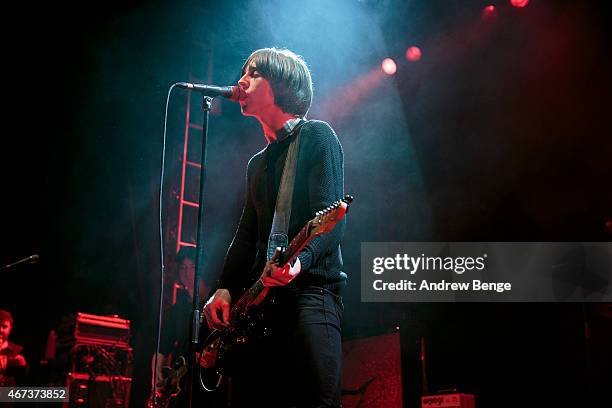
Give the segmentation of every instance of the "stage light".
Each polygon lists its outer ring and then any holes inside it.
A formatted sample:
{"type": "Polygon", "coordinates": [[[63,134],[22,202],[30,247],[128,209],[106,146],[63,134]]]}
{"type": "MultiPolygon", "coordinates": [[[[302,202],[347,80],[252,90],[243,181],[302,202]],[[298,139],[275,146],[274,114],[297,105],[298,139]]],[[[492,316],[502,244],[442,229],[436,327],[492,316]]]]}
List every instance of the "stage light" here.
{"type": "Polygon", "coordinates": [[[529,0],[510,0],[510,3],[515,7],[522,8],[526,6],[529,2],[529,0]]]}
{"type": "Polygon", "coordinates": [[[612,217],[608,218],[607,218],[604,223],[604,231],[609,234],[612,234],[612,217]]]}
{"type": "Polygon", "coordinates": [[[494,5],[488,5],[483,8],[481,15],[483,19],[487,19],[493,17],[496,11],[496,9],[494,5]]]}
{"type": "Polygon", "coordinates": [[[389,58],[387,58],[383,60],[381,65],[382,67],[383,72],[388,75],[392,75],[396,73],[397,69],[397,66],[393,59],[389,58]]]}
{"type": "Polygon", "coordinates": [[[494,5],[487,5],[489,6],[485,6],[482,13],[484,17],[485,16],[488,16],[495,12],[496,9],[494,5]]]}
{"type": "Polygon", "coordinates": [[[410,46],[407,50],[405,55],[407,60],[413,62],[420,60],[422,53],[419,47],[414,46],[410,46]]]}

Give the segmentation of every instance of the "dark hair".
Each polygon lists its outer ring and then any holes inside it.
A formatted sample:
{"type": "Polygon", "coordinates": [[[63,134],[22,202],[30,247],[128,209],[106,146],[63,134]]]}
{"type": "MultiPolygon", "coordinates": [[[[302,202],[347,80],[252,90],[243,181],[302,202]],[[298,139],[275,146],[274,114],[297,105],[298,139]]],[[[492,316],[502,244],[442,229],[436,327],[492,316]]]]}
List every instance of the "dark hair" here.
{"type": "Polygon", "coordinates": [[[275,100],[275,104],[287,113],[302,117],[306,116],[312,102],[313,90],[312,81],[310,71],[302,57],[297,55],[288,49],[282,49],[274,48],[265,48],[254,51],[247,59],[242,68],[242,74],[244,74],[249,65],[253,62],[263,77],[269,81],[274,93],[275,100]]]}
{"type": "Polygon", "coordinates": [[[176,256],[175,261],[177,264],[181,264],[184,259],[187,258],[191,259],[194,264],[196,260],[196,249],[195,247],[183,246],[181,248],[176,256]]]}
{"type": "Polygon", "coordinates": [[[13,318],[10,312],[0,309],[0,322],[9,320],[8,321],[11,323],[12,326],[13,322],[13,318]]]}

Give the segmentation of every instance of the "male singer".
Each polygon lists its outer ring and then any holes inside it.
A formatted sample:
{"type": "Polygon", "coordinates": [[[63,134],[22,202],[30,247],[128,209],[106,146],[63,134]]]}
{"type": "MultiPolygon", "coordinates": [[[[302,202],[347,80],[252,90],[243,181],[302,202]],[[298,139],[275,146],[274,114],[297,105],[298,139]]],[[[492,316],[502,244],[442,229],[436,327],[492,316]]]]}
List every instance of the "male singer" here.
{"type": "Polygon", "coordinates": [[[279,188],[289,144],[300,135],[288,233],[289,242],[316,213],[343,197],[343,151],[334,130],[325,122],[305,119],[312,102],[312,82],[309,69],[301,57],[286,49],[266,48],[253,52],[244,64],[238,85],[241,91],[240,106],[243,115],[255,117],[261,125],[267,146],[252,157],[247,166],[245,203],[237,230],[227,253],[217,290],[208,301],[203,312],[210,327],[222,330],[227,327],[230,307],[241,295],[241,291],[264,273],[262,280],[265,286],[273,287],[270,293],[277,301],[266,318],[272,334],[238,352],[240,356],[231,377],[231,406],[304,407],[339,407],[341,388],[341,322],[343,307],[340,292],[346,282],[340,248],[345,222],[339,222],[331,233],[314,238],[299,254],[293,265],[281,267],[269,259],[268,244],[279,188]]]}

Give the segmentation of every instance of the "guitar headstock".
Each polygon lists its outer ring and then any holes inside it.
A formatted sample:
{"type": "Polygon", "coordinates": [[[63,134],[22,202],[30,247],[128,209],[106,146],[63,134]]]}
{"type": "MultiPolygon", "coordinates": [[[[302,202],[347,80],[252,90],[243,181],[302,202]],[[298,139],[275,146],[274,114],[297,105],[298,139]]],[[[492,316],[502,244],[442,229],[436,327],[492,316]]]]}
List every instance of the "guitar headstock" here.
{"type": "Polygon", "coordinates": [[[334,228],[336,223],[342,219],[346,214],[350,204],[353,200],[353,196],[347,195],[343,198],[335,202],[325,209],[317,212],[315,217],[311,221],[311,235],[318,235],[329,232],[334,228]]]}

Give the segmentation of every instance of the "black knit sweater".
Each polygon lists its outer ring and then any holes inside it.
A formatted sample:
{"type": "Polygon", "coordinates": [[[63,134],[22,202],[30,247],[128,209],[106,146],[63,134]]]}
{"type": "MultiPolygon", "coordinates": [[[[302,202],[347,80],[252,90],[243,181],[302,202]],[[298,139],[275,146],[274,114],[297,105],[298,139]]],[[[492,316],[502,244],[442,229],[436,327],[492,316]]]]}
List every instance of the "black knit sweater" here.
{"type": "MultiPolygon", "coordinates": [[[[227,253],[223,269],[218,285],[229,290],[234,300],[260,276],[266,261],[267,243],[271,228],[279,186],[289,144],[296,137],[296,133],[277,143],[272,143],[251,158],[247,167],[247,186],[243,211],[236,233],[227,253]]],[[[290,241],[318,211],[324,209],[343,196],[343,152],[337,136],[327,123],[320,121],[308,121],[300,129],[300,142],[291,212],[290,227],[288,233],[290,241]]],[[[342,272],[343,263],[339,244],[344,231],[345,223],[342,219],[331,232],[315,238],[298,254],[303,271],[287,286],[291,287],[320,286],[338,292],[345,283],[347,275],[342,272]]]]}

